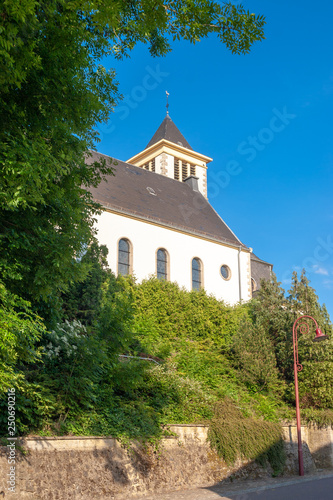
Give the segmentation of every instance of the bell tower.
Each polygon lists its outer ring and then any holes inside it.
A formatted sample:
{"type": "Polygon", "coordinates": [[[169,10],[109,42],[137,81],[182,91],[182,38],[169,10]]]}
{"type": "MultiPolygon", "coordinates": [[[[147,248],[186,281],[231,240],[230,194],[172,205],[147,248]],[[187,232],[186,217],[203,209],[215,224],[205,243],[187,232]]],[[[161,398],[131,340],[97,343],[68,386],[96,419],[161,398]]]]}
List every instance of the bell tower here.
{"type": "Polygon", "coordinates": [[[207,164],[213,159],[200,153],[195,152],[181,133],[172,120],[168,113],[144,150],[131,158],[126,162],[134,165],[174,179],[180,182],[184,182],[187,178],[192,176],[198,178],[198,189],[207,199],[207,164]]]}

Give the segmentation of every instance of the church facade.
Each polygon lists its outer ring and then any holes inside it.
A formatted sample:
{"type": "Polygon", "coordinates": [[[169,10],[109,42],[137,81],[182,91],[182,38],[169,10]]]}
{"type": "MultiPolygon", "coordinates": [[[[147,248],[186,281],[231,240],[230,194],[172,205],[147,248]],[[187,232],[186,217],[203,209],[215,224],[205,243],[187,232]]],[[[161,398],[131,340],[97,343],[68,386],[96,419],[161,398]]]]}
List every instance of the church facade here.
{"type": "MultiPolygon", "coordinates": [[[[208,294],[212,294],[230,304],[249,300],[255,290],[259,288],[261,278],[269,279],[272,266],[255,256],[250,248],[241,242],[208,202],[207,195],[207,165],[212,159],[193,150],[168,115],[167,115],[145,149],[125,162],[117,161],[114,170],[115,175],[91,190],[95,200],[102,205],[103,211],[97,221],[97,232],[99,243],[108,246],[109,267],[117,274],[133,274],[139,282],[151,276],[176,282],[188,290],[204,288],[208,294]]],[[[108,157],[96,152],[90,152],[87,163],[108,157]]]]}

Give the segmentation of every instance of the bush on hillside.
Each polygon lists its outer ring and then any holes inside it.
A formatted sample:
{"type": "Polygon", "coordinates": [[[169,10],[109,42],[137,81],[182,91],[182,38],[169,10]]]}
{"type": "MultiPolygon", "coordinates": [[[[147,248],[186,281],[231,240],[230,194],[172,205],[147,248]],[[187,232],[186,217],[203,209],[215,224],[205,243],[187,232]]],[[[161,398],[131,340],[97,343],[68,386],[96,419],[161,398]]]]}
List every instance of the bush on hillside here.
{"type": "Polygon", "coordinates": [[[280,474],[283,470],[285,459],[281,425],[277,423],[267,422],[252,418],[245,417],[241,410],[235,404],[232,400],[226,397],[223,401],[219,401],[215,406],[215,414],[210,423],[208,434],[208,438],[212,447],[217,451],[218,455],[224,459],[227,464],[232,465],[239,459],[257,460],[260,464],[264,465],[268,461],[272,467],[275,475],[280,474]]]}

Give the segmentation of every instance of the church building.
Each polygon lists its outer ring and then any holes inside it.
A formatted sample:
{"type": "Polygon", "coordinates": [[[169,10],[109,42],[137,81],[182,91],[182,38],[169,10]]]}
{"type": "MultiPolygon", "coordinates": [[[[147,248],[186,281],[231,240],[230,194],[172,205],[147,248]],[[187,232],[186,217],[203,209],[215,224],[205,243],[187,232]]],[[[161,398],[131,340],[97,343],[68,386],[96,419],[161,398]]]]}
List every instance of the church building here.
{"type": "MultiPolygon", "coordinates": [[[[160,126],[144,150],[124,162],[117,160],[114,170],[115,175],[91,189],[94,199],[102,205],[103,211],[97,221],[98,241],[108,247],[109,266],[115,274],[133,274],[139,282],[151,276],[175,282],[189,290],[205,289],[207,293],[230,304],[251,299],[253,292],[259,288],[261,278],[269,279],[273,266],[255,256],[250,248],[243,244],[207,201],[207,164],[213,160],[204,154],[195,152],[167,114],[160,126]]],[[[97,152],[90,152],[87,163],[108,157],[97,152]]]]}

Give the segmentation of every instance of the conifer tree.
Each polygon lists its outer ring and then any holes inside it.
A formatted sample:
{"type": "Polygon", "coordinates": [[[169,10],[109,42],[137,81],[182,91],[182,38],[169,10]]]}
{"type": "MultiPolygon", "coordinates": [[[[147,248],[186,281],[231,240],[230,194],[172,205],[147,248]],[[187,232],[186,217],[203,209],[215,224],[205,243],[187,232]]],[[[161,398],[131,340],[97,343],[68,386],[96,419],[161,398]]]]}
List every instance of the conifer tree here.
{"type": "Polygon", "coordinates": [[[312,320],[306,320],[309,326],[309,330],[306,334],[302,334],[299,329],[297,333],[298,339],[298,343],[299,361],[303,367],[298,376],[299,384],[300,404],[304,407],[324,408],[333,407],[333,328],[325,305],[321,306],[314,289],[310,286],[310,282],[306,275],[305,270],[303,270],[299,279],[296,271],[293,273],[291,289],[289,291],[288,304],[293,316],[293,321],[304,315],[313,317],[317,322],[320,328],[329,338],[323,342],[313,343],[313,339],[315,336],[315,325],[312,320]]]}
{"type": "Polygon", "coordinates": [[[286,303],[285,292],[277,278],[273,272],[270,280],[262,280],[260,289],[257,298],[252,301],[251,308],[254,324],[263,328],[273,344],[275,349],[276,360],[277,366],[282,376],[288,380],[292,375],[292,362],[290,356],[290,345],[292,345],[291,327],[292,321],[291,315],[286,303]]]}
{"type": "Polygon", "coordinates": [[[283,392],[283,384],[278,370],[274,345],[263,325],[260,321],[252,323],[246,319],[240,323],[239,330],[233,339],[232,347],[233,359],[233,363],[238,369],[238,376],[242,382],[251,387],[255,386],[257,391],[271,392],[277,394],[283,392]]]}

